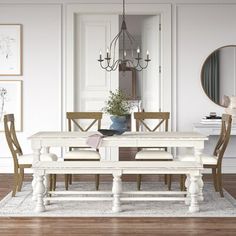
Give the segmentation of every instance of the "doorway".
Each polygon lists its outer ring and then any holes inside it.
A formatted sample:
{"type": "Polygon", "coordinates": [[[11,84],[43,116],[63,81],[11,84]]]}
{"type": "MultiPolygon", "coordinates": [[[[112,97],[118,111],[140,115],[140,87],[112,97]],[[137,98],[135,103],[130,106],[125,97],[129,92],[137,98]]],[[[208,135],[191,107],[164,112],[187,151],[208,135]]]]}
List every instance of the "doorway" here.
{"type": "MultiPolygon", "coordinates": [[[[64,103],[63,110],[63,118],[66,111],[94,111],[101,110],[105,101],[109,95],[109,91],[119,88],[119,71],[113,72],[106,72],[101,69],[97,61],[100,50],[105,51],[107,46],[119,30],[119,16],[122,11],[122,4],[68,4],[66,15],[66,32],[65,59],[64,94],[63,99],[64,103]]],[[[140,72],[141,83],[136,83],[136,93],[135,98],[141,98],[144,106],[149,108],[146,110],[159,109],[167,111],[171,111],[171,15],[171,6],[168,4],[127,4],[127,14],[132,18],[145,16],[146,17],[158,16],[163,26],[159,36],[161,44],[160,52],[161,58],[157,57],[158,64],[154,63],[154,67],[160,65],[163,69],[160,76],[158,67],[155,71],[156,77],[160,77],[159,84],[157,83],[153,86],[147,88],[152,82],[149,83],[145,77],[151,78],[151,73],[140,72]],[[148,88],[153,89],[153,97],[147,97],[151,94],[148,88]]],[[[104,117],[102,126],[105,128],[109,126],[109,121],[108,117],[104,117]]],[[[107,160],[116,160],[118,155],[112,155],[104,158],[107,160]]],[[[155,54],[151,54],[155,51],[149,48],[152,60],[155,58],[155,54]]],[[[149,44],[149,37],[145,37],[143,41],[149,44]]],[[[64,119],[63,129],[66,130],[66,119],[64,119]]],[[[157,29],[159,29],[159,24],[154,24],[157,29]]],[[[143,52],[147,50],[143,45],[143,52]]],[[[149,26],[144,28],[149,31],[149,26]]],[[[127,18],[127,23],[129,28],[129,22],[127,18]]],[[[147,31],[144,35],[149,35],[147,31]]]]}

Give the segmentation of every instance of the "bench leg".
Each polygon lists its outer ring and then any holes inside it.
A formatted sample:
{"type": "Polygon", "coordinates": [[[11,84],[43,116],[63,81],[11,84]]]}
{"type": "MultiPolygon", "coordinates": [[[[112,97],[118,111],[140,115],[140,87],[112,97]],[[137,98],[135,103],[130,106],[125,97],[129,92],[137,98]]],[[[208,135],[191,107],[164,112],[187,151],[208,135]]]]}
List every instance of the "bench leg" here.
{"type": "Polygon", "coordinates": [[[187,176],[186,174],[185,183],[185,187],[187,192],[185,202],[186,205],[190,205],[191,200],[190,195],[189,189],[190,185],[190,178],[189,173],[187,176]]]}
{"type": "Polygon", "coordinates": [[[112,189],[113,197],[113,204],[112,211],[115,212],[120,212],[121,210],[121,206],[120,197],[122,190],[121,174],[113,174],[113,185],[112,189]]]}
{"type": "MultiPolygon", "coordinates": [[[[49,196],[48,192],[50,189],[49,182],[50,184],[50,175],[45,175],[44,181],[45,191],[44,196],[47,197],[49,196]]],[[[48,200],[44,200],[44,204],[47,205],[51,204],[50,203],[50,201],[48,200]]]]}
{"type": "Polygon", "coordinates": [[[32,200],[35,201],[37,200],[36,188],[37,180],[37,176],[34,172],[33,176],[32,185],[33,192],[32,195],[32,200]]]}
{"type": "Polygon", "coordinates": [[[37,201],[35,211],[38,212],[43,212],[45,211],[45,207],[43,198],[45,193],[44,179],[44,175],[40,174],[41,175],[37,175],[37,179],[36,188],[35,190],[37,195],[37,201]]]}
{"type": "Polygon", "coordinates": [[[200,174],[198,179],[199,193],[199,201],[203,201],[204,200],[203,191],[204,184],[202,178],[202,174],[200,174]]]}
{"type": "Polygon", "coordinates": [[[191,175],[190,178],[190,184],[189,188],[190,198],[191,200],[189,208],[189,212],[198,212],[199,210],[198,200],[199,198],[199,186],[198,184],[199,176],[191,175]]]}

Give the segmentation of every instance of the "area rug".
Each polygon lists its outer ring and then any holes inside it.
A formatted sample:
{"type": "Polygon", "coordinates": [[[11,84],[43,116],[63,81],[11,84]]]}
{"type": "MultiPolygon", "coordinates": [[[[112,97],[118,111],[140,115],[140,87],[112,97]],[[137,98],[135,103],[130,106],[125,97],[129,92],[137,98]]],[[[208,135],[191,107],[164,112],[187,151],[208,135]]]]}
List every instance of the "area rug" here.
{"type": "MultiPolygon", "coordinates": [[[[206,183],[204,187],[204,194],[205,200],[200,203],[200,212],[194,213],[188,213],[188,206],[183,202],[164,201],[160,202],[154,201],[150,202],[144,201],[139,202],[129,201],[122,202],[122,212],[118,213],[114,213],[111,211],[112,207],[112,201],[96,201],[90,202],[82,201],[59,201],[51,202],[51,204],[46,207],[46,211],[42,213],[38,213],[34,212],[35,204],[31,199],[32,192],[30,183],[26,183],[23,187],[22,192],[17,193],[16,197],[12,198],[10,192],[0,203],[0,216],[3,217],[77,217],[236,217],[236,201],[228,192],[224,190],[225,197],[221,198],[218,193],[215,192],[212,184],[206,183]]],[[[94,190],[94,183],[75,182],[70,186],[70,190],[94,190]]],[[[163,183],[145,182],[142,185],[143,190],[167,190],[163,183]]],[[[122,186],[124,190],[136,190],[136,182],[124,182],[122,186]]],[[[100,183],[100,190],[102,191],[111,189],[111,183],[100,183]]],[[[57,183],[57,190],[64,190],[64,183],[57,183]]],[[[177,183],[173,183],[172,190],[179,190],[179,186],[177,183]]]]}

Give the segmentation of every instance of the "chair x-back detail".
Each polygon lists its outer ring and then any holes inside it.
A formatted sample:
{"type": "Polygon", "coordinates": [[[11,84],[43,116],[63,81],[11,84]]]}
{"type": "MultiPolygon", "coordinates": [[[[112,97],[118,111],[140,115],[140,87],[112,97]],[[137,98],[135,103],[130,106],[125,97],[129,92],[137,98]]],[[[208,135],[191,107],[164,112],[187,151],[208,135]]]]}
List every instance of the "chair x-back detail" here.
{"type": "MultiPolygon", "coordinates": [[[[221,130],[218,141],[216,145],[214,150],[213,155],[203,154],[202,157],[203,168],[210,168],[212,169],[212,173],[214,185],[216,192],[220,192],[221,197],[223,197],[222,176],[222,162],[225,151],[229,142],[231,131],[232,120],[232,116],[228,114],[223,114],[222,117],[221,130]]],[[[178,158],[182,161],[192,161],[194,157],[190,156],[181,156],[178,158]]],[[[182,182],[181,183],[181,189],[184,189],[184,178],[181,178],[182,182]]]]}
{"type": "Polygon", "coordinates": [[[170,116],[169,112],[135,112],[134,115],[134,117],[136,121],[136,130],[139,131],[141,125],[145,127],[147,131],[151,132],[155,132],[156,131],[164,126],[164,130],[162,131],[168,131],[168,124],[169,116],[170,116]],[[154,128],[151,128],[145,121],[147,120],[154,120],[158,122],[154,128]]]}
{"type": "MultiPolygon", "coordinates": [[[[140,127],[143,127],[146,131],[151,132],[163,131],[166,132],[168,131],[168,123],[170,115],[170,113],[168,112],[135,112],[134,114],[134,118],[136,121],[136,131],[140,131],[140,127]],[[148,121],[152,121],[151,124],[152,125],[148,124],[148,121]],[[151,128],[151,125],[155,127],[151,128]]],[[[173,157],[171,153],[167,152],[167,148],[161,148],[160,150],[156,149],[137,149],[139,150],[135,157],[135,159],[140,160],[156,160],[169,161],[173,160],[173,157]]],[[[172,188],[171,187],[171,176],[169,175],[165,175],[165,183],[168,184],[168,189],[172,188]]],[[[137,184],[138,189],[140,190],[141,184],[141,175],[138,175],[137,184]]]]}
{"type": "Polygon", "coordinates": [[[68,130],[71,131],[72,131],[72,124],[73,124],[80,130],[78,131],[86,132],[90,130],[96,123],[97,121],[97,129],[100,129],[101,127],[102,112],[67,112],[68,126],[68,130]],[[82,120],[92,120],[88,127],[82,127],[82,125],[78,122],[82,120]]]}
{"type": "MultiPolygon", "coordinates": [[[[103,113],[101,112],[67,112],[66,115],[68,122],[68,131],[72,131],[85,132],[90,131],[94,127],[96,131],[97,130],[101,128],[101,122],[103,113]],[[86,124],[81,124],[81,123],[85,123],[86,124]]],[[[64,160],[69,161],[81,160],[88,161],[99,161],[100,159],[100,155],[98,151],[99,150],[86,149],[78,147],[69,147],[69,152],[65,153],[64,158],[64,160]]],[[[72,184],[72,175],[65,175],[65,186],[68,191],[69,183],[72,184]]],[[[99,175],[95,175],[96,188],[98,191],[99,185],[99,175]]]]}
{"type": "MultiPolygon", "coordinates": [[[[32,167],[33,159],[33,154],[29,154],[23,155],[23,153],[17,138],[15,128],[15,121],[14,114],[7,114],[5,115],[4,116],[4,129],[7,142],[13,158],[14,164],[14,182],[12,194],[13,198],[15,196],[17,191],[21,191],[23,181],[24,177],[24,169],[26,168],[30,168],[32,167]]],[[[50,153],[45,153],[40,156],[42,161],[56,161],[58,157],[54,154],[50,153]]],[[[50,186],[54,185],[54,183],[52,184],[51,182],[50,186]]]]}

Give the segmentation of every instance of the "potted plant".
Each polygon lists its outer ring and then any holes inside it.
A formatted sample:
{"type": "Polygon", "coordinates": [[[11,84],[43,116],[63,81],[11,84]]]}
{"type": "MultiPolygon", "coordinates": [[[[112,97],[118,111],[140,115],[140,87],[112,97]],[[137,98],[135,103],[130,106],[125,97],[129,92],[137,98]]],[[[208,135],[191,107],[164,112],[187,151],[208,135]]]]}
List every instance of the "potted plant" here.
{"type": "Polygon", "coordinates": [[[103,110],[107,113],[111,115],[112,124],[110,127],[110,129],[112,129],[120,131],[121,133],[127,130],[127,116],[129,115],[131,106],[127,98],[121,90],[117,90],[114,92],[110,91],[110,95],[108,100],[106,101],[106,105],[103,110]]]}

